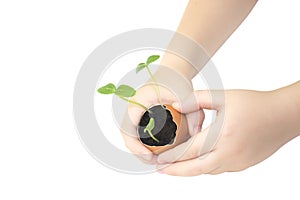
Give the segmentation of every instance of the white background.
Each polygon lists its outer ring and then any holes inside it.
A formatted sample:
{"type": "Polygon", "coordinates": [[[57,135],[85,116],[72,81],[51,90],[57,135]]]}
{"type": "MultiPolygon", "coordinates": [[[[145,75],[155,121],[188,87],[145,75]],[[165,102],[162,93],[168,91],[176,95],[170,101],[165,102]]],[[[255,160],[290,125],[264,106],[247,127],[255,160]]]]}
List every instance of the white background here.
{"type": "MultiPolygon", "coordinates": [[[[193,199],[299,199],[300,161],[299,163],[300,143],[299,138],[287,144],[267,160],[245,171],[236,173],[227,173],[215,176],[206,175],[190,178],[174,177],[158,174],[141,175],[137,176],[117,173],[101,165],[88,154],[77,135],[72,114],[72,95],[76,78],[82,64],[88,55],[100,44],[116,34],[138,28],[161,28],[175,30],[185,7],[187,1],[161,0],[147,0],[71,1],[20,1],[0,1],[0,160],[0,199],[114,199],[118,198],[133,199],[193,199]]],[[[260,1],[247,19],[212,59],[219,70],[225,88],[238,88],[264,90],[269,90],[284,86],[299,80],[299,52],[300,40],[299,36],[300,4],[298,0],[267,0],[260,1]]]]}

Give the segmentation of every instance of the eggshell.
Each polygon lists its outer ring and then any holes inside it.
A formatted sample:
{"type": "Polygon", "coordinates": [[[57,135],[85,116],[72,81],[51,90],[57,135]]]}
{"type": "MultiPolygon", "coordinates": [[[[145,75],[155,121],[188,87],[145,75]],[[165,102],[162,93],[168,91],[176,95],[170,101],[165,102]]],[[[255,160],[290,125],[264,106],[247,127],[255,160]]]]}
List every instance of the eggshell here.
{"type": "Polygon", "coordinates": [[[190,136],[188,132],[187,120],[185,115],[183,114],[182,114],[176,110],[170,105],[165,105],[167,109],[171,112],[173,119],[177,126],[176,135],[173,143],[171,144],[166,145],[162,146],[151,146],[144,144],[147,148],[155,154],[159,154],[169,149],[173,148],[178,145],[186,141],[190,136]]]}

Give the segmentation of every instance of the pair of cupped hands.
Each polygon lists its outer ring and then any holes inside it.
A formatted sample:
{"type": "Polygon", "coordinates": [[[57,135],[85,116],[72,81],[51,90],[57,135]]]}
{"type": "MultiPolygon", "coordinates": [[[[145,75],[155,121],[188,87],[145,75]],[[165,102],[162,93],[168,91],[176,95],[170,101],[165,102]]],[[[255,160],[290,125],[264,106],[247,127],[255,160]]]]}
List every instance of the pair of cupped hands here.
{"type": "MultiPolygon", "coordinates": [[[[133,125],[128,130],[132,133],[128,134],[123,131],[123,137],[126,145],[129,150],[145,163],[157,165],[157,171],[160,173],[179,176],[193,176],[203,174],[217,174],[225,172],[240,171],[261,162],[272,154],[293,137],[292,135],[284,134],[285,130],[285,126],[279,126],[283,120],[281,115],[272,115],[275,109],[280,109],[280,102],[275,99],[280,98],[280,92],[276,91],[264,92],[245,90],[203,91],[194,91],[190,98],[188,97],[183,102],[179,102],[173,94],[163,87],[160,87],[161,103],[166,104],[170,104],[180,112],[186,115],[190,137],[188,141],[177,146],[158,155],[154,154],[149,150],[139,141],[138,137],[131,134],[136,132],[138,123],[144,111],[137,106],[128,104],[128,113],[133,125]],[[216,118],[208,127],[202,130],[202,126],[205,116],[203,109],[216,110],[216,118]],[[211,134],[214,141],[210,141],[210,148],[204,147],[211,134]],[[193,97],[196,101],[190,101],[193,97]]],[[[139,102],[148,107],[159,103],[155,90],[154,85],[146,85],[137,90],[134,100],[139,102]]]]}

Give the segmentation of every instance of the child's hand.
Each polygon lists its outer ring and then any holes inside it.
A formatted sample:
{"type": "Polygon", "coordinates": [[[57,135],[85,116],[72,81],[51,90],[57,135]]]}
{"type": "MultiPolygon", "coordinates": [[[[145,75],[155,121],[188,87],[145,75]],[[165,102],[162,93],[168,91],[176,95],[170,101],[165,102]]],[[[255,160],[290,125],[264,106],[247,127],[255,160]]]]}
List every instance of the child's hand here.
{"type": "MultiPolygon", "coordinates": [[[[133,104],[128,104],[128,115],[126,115],[123,122],[121,131],[127,148],[139,158],[143,161],[150,164],[156,162],[156,156],[153,155],[151,151],[146,148],[140,141],[137,135],[137,127],[141,118],[145,111],[140,107],[133,104]]],[[[160,104],[155,88],[155,85],[151,84],[142,87],[138,89],[136,95],[131,99],[138,102],[142,104],[148,108],[154,105],[160,104]]],[[[159,87],[160,94],[162,103],[165,104],[171,104],[177,100],[173,94],[169,91],[163,87],[159,87]]]]}
{"type": "Polygon", "coordinates": [[[172,175],[185,176],[191,176],[203,174],[216,174],[224,172],[239,171],[254,165],[264,160],[297,135],[295,130],[299,131],[298,116],[293,116],[297,107],[292,107],[291,95],[296,92],[285,93],[281,91],[267,92],[263,92],[239,90],[225,91],[225,102],[217,96],[223,96],[216,92],[212,92],[218,99],[212,103],[209,91],[198,91],[194,93],[197,97],[198,105],[196,108],[188,103],[177,109],[184,113],[194,113],[198,108],[212,109],[217,111],[217,116],[216,120],[210,127],[191,138],[192,143],[187,142],[180,145],[159,155],[157,161],[161,164],[157,167],[160,172],[172,175]],[[203,146],[208,134],[210,135],[219,134],[218,141],[210,141],[211,144],[216,143],[211,149],[203,146]]]}
{"type": "MultiPolygon", "coordinates": [[[[125,115],[124,121],[122,127],[122,134],[126,144],[127,148],[131,151],[143,161],[147,163],[156,163],[156,156],[153,155],[151,151],[146,148],[140,141],[137,136],[137,127],[141,118],[145,111],[141,108],[132,104],[128,104],[128,113],[127,118],[125,115]]],[[[147,107],[151,107],[153,105],[160,104],[157,94],[155,90],[155,85],[149,84],[151,85],[146,85],[137,90],[136,95],[131,99],[141,103],[147,107]]],[[[204,114],[202,109],[187,115],[188,126],[190,135],[195,135],[195,126],[201,129],[202,123],[204,119],[204,114]]],[[[163,87],[159,87],[160,94],[161,98],[161,104],[168,104],[172,105],[173,103],[178,101],[174,94],[167,89],[163,87]]]]}

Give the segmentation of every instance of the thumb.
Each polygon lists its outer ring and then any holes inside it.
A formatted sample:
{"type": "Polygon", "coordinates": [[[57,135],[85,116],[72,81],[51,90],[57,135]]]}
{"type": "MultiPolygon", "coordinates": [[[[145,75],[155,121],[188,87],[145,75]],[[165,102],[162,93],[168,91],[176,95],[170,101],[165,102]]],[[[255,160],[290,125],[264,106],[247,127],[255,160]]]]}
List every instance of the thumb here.
{"type": "Polygon", "coordinates": [[[224,91],[220,90],[210,90],[212,91],[204,90],[199,90],[194,92],[190,95],[182,102],[174,102],[172,106],[176,109],[182,113],[189,113],[197,111],[200,109],[202,109],[219,110],[220,106],[224,105],[225,96],[224,91]]]}

